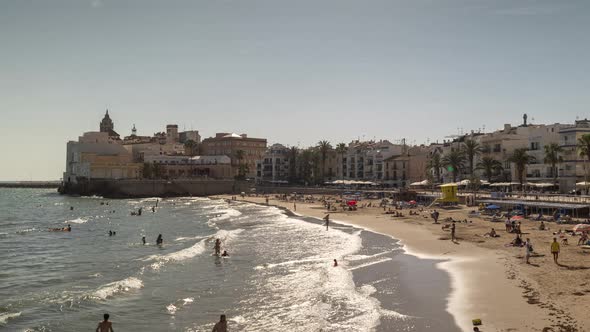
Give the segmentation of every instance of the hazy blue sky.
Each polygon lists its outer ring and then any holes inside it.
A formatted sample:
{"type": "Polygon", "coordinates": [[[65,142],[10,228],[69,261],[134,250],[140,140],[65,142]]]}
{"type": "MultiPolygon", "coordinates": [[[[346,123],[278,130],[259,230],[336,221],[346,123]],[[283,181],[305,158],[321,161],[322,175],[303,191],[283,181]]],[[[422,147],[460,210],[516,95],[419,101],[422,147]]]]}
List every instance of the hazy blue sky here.
{"type": "Polygon", "coordinates": [[[107,106],[120,135],[128,135],[134,122],[141,135],[163,130],[168,122],[199,130],[204,138],[226,130],[292,145],[310,145],[324,138],[336,143],[360,137],[421,142],[440,140],[459,129],[477,130],[485,124],[486,131],[501,127],[503,123],[519,124],[525,111],[536,122],[573,122],[577,116],[587,117],[590,103],[590,1],[479,1],[409,0],[405,1],[293,0],[141,1],[108,0],[68,1],[30,0],[16,1],[0,0],[0,104],[3,160],[0,164],[0,180],[58,179],[65,166],[65,144],[85,131],[96,130],[107,106]]]}

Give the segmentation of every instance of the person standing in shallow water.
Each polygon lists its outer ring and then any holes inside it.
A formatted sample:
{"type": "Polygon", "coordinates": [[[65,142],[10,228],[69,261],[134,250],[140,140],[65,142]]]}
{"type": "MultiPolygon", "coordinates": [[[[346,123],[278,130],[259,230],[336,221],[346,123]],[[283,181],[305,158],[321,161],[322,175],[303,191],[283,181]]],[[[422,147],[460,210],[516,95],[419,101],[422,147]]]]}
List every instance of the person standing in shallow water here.
{"type": "Polygon", "coordinates": [[[158,245],[162,245],[163,243],[163,239],[161,234],[159,234],[157,238],[156,243],[158,245]]]}
{"type": "Polygon", "coordinates": [[[329,226],[329,218],[330,214],[327,214],[324,218],[325,222],[326,230],[328,230],[329,226]]]}
{"type": "Polygon", "coordinates": [[[142,238],[142,244],[145,245],[146,243],[146,239],[144,235],[142,238]]]}
{"type": "Polygon", "coordinates": [[[213,328],[212,332],[227,332],[227,324],[226,315],[222,315],[220,316],[220,320],[218,323],[217,322],[213,328]]]}
{"type": "Polygon", "coordinates": [[[112,322],[108,322],[110,315],[105,313],[103,316],[104,320],[98,324],[97,329],[96,327],[96,332],[114,332],[113,328],[112,327],[112,322]]]}

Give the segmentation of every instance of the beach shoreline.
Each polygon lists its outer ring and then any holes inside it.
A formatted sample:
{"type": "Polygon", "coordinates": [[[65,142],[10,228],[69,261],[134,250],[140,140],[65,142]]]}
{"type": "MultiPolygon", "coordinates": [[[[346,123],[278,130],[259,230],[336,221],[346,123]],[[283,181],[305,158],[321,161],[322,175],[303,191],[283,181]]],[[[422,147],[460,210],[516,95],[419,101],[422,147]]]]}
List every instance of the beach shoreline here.
{"type": "MultiPolygon", "coordinates": [[[[437,267],[448,273],[451,281],[451,292],[447,300],[447,310],[454,318],[457,325],[464,331],[473,331],[472,319],[482,319],[481,331],[584,331],[583,321],[577,320],[559,308],[559,303],[542,301],[544,296],[538,291],[542,287],[515,262],[512,254],[502,250],[487,248],[473,239],[465,240],[461,238],[463,225],[458,227],[458,245],[447,239],[448,235],[440,230],[440,225],[434,225],[431,219],[423,214],[392,220],[390,216],[380,213],[380,209],[359,211],[331,213],[330,219],[337,223],[349,225],[394,238],[399,241],[406,253],[420,258],[439,260],[437,267]]],[[[327,212],[319,203],[309,203],[297,202],[297,207],[293,210],[293,203],[270,198],[269,205],[278,207],[295,215],[322,219],[327,212]]],[[[238,200],[265,205],[265,197],[246,197],[238,200]]],[[[216,198],[232,199],[228,194],[216,198]]]]}

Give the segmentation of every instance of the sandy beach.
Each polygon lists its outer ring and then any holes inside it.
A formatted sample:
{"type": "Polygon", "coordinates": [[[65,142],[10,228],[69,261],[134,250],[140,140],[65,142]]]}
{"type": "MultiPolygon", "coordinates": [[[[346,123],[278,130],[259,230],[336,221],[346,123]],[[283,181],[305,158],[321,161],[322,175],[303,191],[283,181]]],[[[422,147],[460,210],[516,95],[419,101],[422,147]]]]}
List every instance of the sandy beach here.
{"type": "MultiPolygon", "coordinates": [[[[531,238],[536,253],[527,265],[524,260],[525,249],[505,246],[514,239],[514,234],[506,233],[503,222],[490,222],[488,217],[470,217],[469,212],[478,208],[461,206],[451,210],[439,209],[441,224],[434,224],[429,211],[425,210],[417,215],[408,215],[410,210],[403,210],[404,217],[395,217],[384,213],[383,209],[378,207],[360,208],[356,211],[330,212],[330,219],[335,222],[349,224],[398,239],[409,254],[424,258],[445,260],[437,265],[450,274],[452,291],[448,300],[447,309],[464,331],[473,331],[472,319],[478,318],[483,321],[480,331],[588,331],[590,324],[586,314],[590,309],[590,293],[588,253],[576,246],[578,237],[568,237],[570,245],[562,245],[559,265],[554,264],[549,249],[555,231],[572,226],[548,223],[549,230],[538,231],[538,222],[522,220],[523,239],[531,238]],[[456,223],[457,242],[450,241],[450,232],[441,228],[449,216],[455,220],[467,220],[467,223],[456,223]],[[493,238],[483,236],[493,227],[501,237],[493,238]]],[[[303,216],[323,218],[327,212],[320,200],[312,203],[297,202],[295,210],[293,202],[282,201],[270,195],[268,204],[288,209],[303,216]]],[[[265,205],[265,197],[237,197],[241,200],[265,205]]],[[[372,201],[363,199],[363,205],[372,201]]],[[[219,198],[231,199],[230,195],[219,198]]],[[[378,206],[378,201],[373,201],[373,205],[378,206]]]]}

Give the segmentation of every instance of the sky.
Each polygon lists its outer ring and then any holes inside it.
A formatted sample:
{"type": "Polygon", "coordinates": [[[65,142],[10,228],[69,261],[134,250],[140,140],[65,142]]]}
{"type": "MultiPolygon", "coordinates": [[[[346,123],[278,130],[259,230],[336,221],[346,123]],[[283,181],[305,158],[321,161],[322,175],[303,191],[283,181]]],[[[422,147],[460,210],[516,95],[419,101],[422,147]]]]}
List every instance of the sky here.
{"type": "Polygon", "coordinates": [[[532,123],[571,123],[578,117],[587,118],[590,104],[590,1],[448,0],[191,0],[184,1],[116,0],[0,0],[0,122],[2,161],[0,165],[0,180],[59,180],[65,167],[66,142],[88,131],[96,131],[107,107],[119,134],[128,136],[134,123],[142,136],[165,130],[165,124],[176,123],[180,129],[197,129],[205,139],[219,132],[247,133],[251,137],[268,138],[268,142],[305,147],[325,139],[335,144],[356,139],[387,139],[395,143],[402,139],[418,144],[444,140],[446,136],[473,130],[486,132],[503,127],[503,123],[520,124],[524,112],[532,123]]]}

